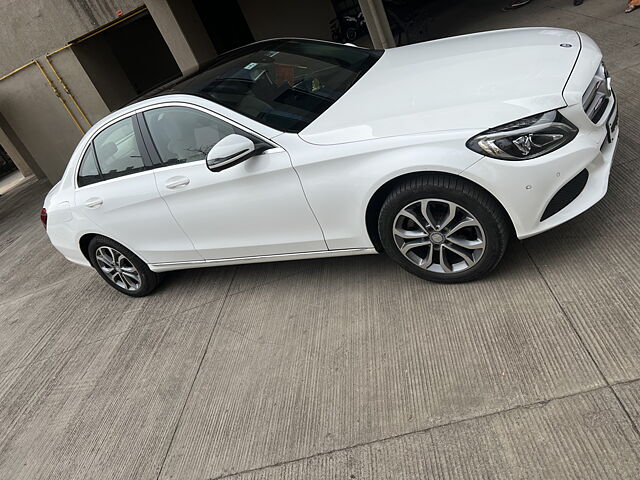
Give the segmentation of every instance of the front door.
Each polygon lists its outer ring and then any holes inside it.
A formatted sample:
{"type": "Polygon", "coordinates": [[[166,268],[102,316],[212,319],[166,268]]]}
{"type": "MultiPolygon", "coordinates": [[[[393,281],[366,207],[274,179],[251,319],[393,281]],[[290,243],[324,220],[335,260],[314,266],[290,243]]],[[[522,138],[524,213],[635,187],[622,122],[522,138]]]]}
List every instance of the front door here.
{"type": "Polygon", "coordinates": [[[192,241],[196,249],[206,260],[214,260],[269,255],[286,254],[328,250],[321,230],[308,204],[287,152],[280,148],[273,148],[220,172],[211,172],[206,165],[206,156],[212,146],[227,135],[235,133],[257,140],[255,136],[202,109],[184,105],[174,105],[150,109],[141,114],[141,121],[145,122],[157,155],[160,166],[154,170],[158,189],[175,218],[192,241]]]}

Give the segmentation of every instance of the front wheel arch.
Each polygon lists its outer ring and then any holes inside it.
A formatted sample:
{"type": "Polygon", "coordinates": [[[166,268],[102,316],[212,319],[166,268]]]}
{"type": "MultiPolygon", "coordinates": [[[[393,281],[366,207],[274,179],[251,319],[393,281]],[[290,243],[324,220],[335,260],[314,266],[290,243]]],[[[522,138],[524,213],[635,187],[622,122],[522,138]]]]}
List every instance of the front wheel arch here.
{"type": "Polygon", "coordinates": [[[433,171],[423,171],[419,172],[413,172],[395,177],[382,185],[377,189],[370,199],[367,206],[365,214],[365,222],[368,235],[375,249],[380,253],[385,252],[378,231],[378,220],[381,209],[384,202],[392,190],[401,184],[413,178],[428,177],[441,177],[443,184],[445,179],[450,178],[454,178],[459,181],[465,182],[483,191],[492,198],[501,209],[505,217],[508,221],[513,231],[515,231],[512,221],[505,208],[497,198],[479,184],[458,175],[443,172],[433,171]]]}

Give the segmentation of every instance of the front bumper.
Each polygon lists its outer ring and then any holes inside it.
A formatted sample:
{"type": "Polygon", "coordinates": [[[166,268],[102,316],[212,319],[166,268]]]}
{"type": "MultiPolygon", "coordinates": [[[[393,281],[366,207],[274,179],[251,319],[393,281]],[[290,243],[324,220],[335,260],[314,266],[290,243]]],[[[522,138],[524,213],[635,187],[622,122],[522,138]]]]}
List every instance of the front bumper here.
{"type": "Polygon", "coordinates": [[[517,162],[504,161],[485,157],[463,172],[463,176],[485,187],[503,206],[512,220],[518,238],[522,239],[541,233],[567,221],[582,213],[599,201],[606,194],[610,171],[619,133],[618,125],[609,135],[607,124],[617,111],[617,101],[610,102],[601,120],[595,125],[586,115],[581,104],[560,109],[561,114],[578,127],[579,133],[573,141],[556,151],[536,159],[517,162]],[[545,210],[556,194],[584,170],[588,170],[588,179],[581,192],[565,207],[556,213],[542,220],[545,210]]]}

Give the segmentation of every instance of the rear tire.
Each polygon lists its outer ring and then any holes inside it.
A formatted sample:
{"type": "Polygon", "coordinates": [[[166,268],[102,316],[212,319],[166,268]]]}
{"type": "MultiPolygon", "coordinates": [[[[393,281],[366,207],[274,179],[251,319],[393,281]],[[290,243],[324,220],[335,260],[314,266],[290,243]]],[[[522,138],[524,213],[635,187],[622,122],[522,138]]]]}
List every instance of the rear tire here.
{"type": "Polygon", "coordinates": [[[112,287],[120,292],[133,297],[144,297],[153,291],[159,283],[160,278],[158,274],[150,270],[148,266],[139,257],[122,245],[109,238],[102,236],[95,236],[88,245],[89,258],[92,265],[103,279],[112,287]]]}
{"type": "Polygon", "coordinates": [[[502,207],[486,192],[461,178],[445,175],[430,175],[408,179],[393,189],[383,204],[379,216],[378,226],[381,242],[388,256],[406,270],[426,280],[443,283],[460,283],[474,280],[487,274],[495,268],[505,252],[511,232],[511,224],[502,207]]]}

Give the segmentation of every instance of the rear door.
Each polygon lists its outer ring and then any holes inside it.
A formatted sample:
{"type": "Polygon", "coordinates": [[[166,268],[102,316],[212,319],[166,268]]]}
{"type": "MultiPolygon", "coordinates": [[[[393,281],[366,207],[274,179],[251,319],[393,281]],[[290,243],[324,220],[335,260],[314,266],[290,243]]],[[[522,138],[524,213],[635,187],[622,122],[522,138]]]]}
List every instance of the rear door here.
{"type": "Polygon", "coordinates": [[[75,208],[80,215],[87,217],[98,226],[98,230],[114,240],[121,243],[150,263],[202,260],[185,234],[179,227],[158,192],[150,161],[142,144],[136,116],[132,114],[107,126],[95,136],[86,148],[76,176],[75,208]]]}

